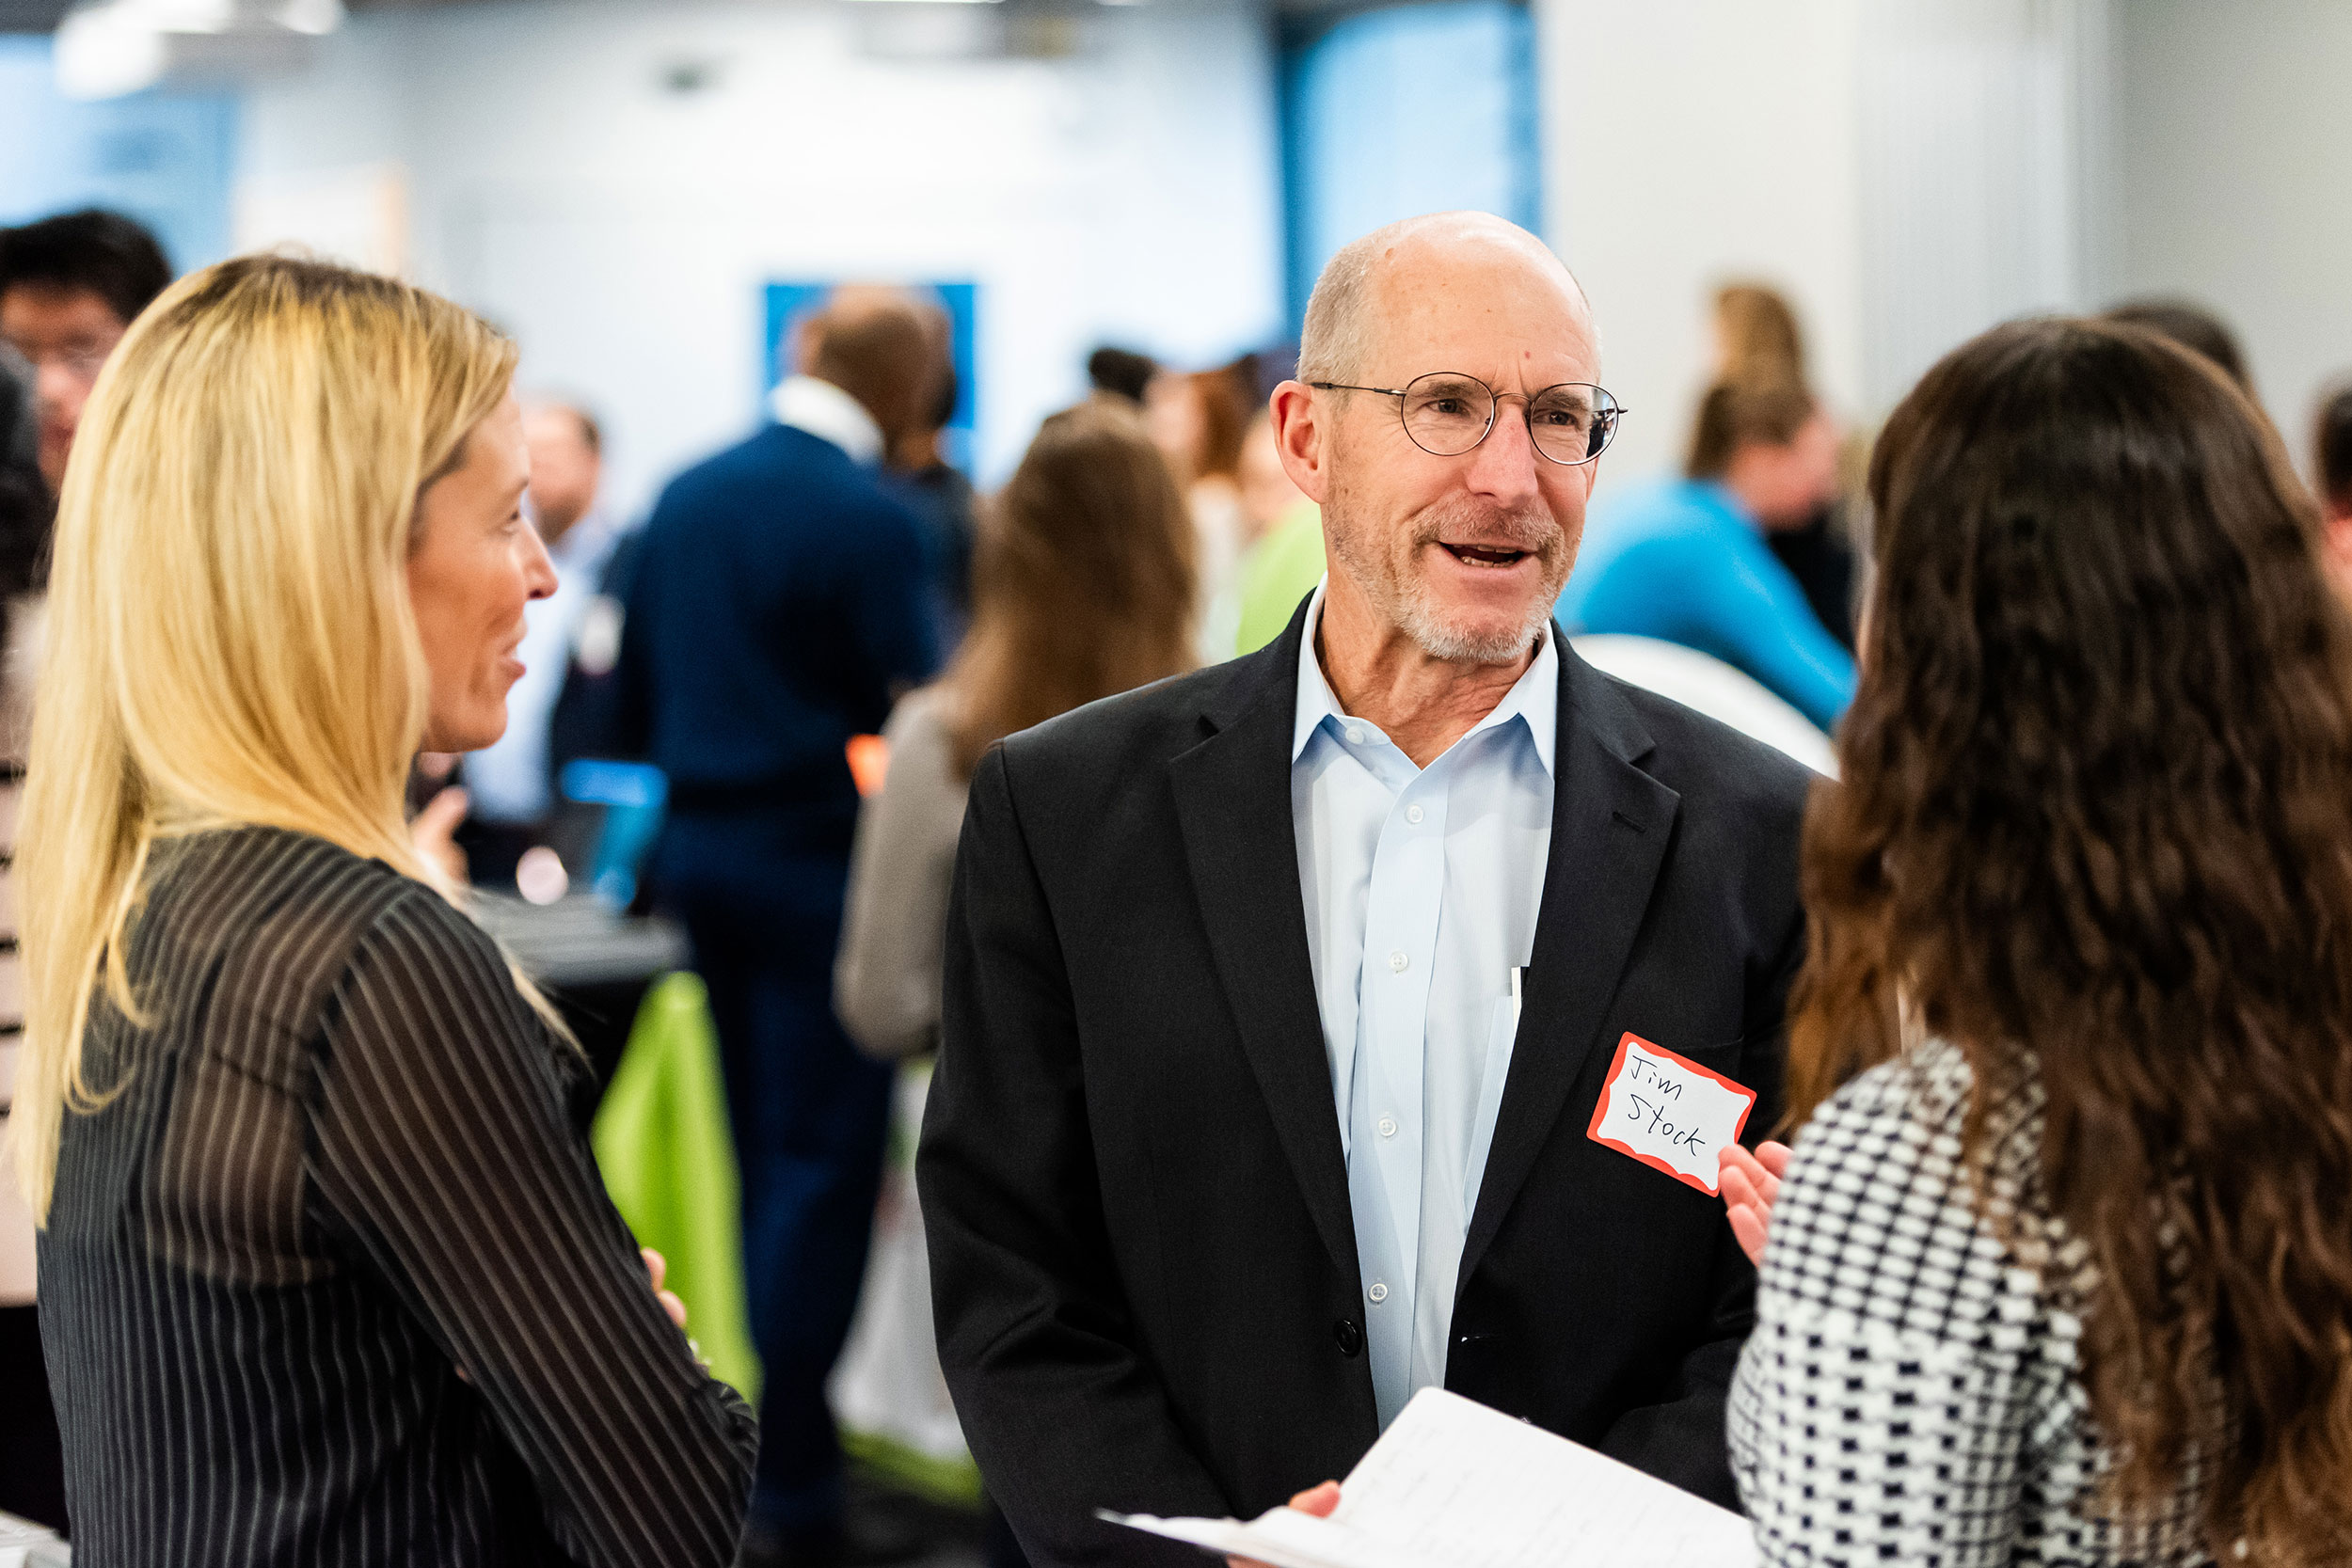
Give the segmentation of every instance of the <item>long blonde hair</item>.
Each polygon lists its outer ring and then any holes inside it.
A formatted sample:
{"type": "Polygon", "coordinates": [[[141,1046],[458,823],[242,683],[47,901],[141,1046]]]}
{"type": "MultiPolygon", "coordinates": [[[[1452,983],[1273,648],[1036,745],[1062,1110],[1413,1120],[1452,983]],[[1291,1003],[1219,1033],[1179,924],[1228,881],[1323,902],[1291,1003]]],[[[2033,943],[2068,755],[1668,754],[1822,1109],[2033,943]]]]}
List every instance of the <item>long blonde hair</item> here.
{"type": "Polygon", "coordinates": [[[138,1019],[123,954],[150,852],[156,840],[239,823],[308,832],[450,892],[411,842],[403,813],[404,780],[426,722],[427,673],[405,577],[421,490],[459,461],[467,436],[507,395],[516,355],[513,343],[459,306],[393,280],[288,257],[235,259],[183,278],[137,319],[102,372],[82,421],[59,501],[44,662],[37,687],[18,857],[25,1031],[11,1117],[18,1179],[37,1214],[46,1215],[64,1115],[103,1102],[84,1073],[81,1041],[97,985],[125,1016],[138,1019]]]}

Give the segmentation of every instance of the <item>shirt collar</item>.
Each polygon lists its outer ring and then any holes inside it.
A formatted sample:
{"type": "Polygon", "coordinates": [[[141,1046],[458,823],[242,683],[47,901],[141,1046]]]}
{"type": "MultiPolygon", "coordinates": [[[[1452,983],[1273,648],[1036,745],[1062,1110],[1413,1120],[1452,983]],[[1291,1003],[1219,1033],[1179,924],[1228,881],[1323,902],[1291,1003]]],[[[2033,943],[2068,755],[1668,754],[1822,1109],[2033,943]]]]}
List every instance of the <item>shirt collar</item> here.
{"type": "MultiPolygon", "coordinates": [[[[1554,773],[1560,666],[1555,637],[1549,626],[1540,633],[1534,659],[1502,699],[1469,734],[1503,725],[1515,718],[1522,720],[1546,773],[1554,773]]],[[[1343,722],[1345,719],[1329,687],[1315,652],[1315,641],[1327,585],[1327,573],[1311,597],[1302,630],[1296,687],[1292,760],[1295,765],[1317,728],[1327,720],[1343,722]]]]}
{"type": "Polygon", "coordinates": [[[771,409],[776,420],[835,445],[855,462],[869,466],[881,461],[884,439],[878,424],[863,405],[840,388],[810,375],[794,375],[779,383],[771,397],[771,409]]]}

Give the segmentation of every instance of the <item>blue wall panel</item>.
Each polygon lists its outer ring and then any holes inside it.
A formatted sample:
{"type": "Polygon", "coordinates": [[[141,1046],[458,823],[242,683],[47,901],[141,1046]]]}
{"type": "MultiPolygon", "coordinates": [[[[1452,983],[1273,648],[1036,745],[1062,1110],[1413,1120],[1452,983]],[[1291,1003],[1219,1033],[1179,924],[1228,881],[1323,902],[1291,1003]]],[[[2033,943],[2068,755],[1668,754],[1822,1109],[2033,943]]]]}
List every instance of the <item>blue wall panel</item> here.
{"type": "Polygon", "coordinates": [[[1445,0],[1357,12],[1329,23],[1295,24],[1284,48],[1283,117],[1289,227],[1290,304],[1295,323],[1320,268],[1343,244],[1390,221],[1431,211],[1477,208],[1537,229],[1540,191],[1533,21],[1525,6],[1506,0],[1445,0]]]}
{"type": "Polygon", "coordinates": [[[152,228],[176,268],[183,271],[219,260],[230,253],[236,108],[231,95],[147,93],[89,103],[62,99],[55,92],[47,39],[0,36],[0,224],[13,224],[76,207],[98,205],[123,212],[152,228]]]}

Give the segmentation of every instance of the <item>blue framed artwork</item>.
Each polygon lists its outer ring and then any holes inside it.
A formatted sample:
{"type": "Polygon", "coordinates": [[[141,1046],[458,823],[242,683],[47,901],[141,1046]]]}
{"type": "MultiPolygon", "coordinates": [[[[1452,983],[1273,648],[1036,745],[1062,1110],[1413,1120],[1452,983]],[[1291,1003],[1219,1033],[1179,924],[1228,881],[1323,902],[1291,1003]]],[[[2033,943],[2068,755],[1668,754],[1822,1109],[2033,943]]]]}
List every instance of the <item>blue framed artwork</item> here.
{"type": "MultiPolygon", "coordinates": [[[[931,281],[909,286],[936,295],[949,316],[952,357],[959,384],[958,402],[943,440],[948,463],[968,473],[971,467],[977,421],[977,284],[967,281],[931,281]]],[[[764,286],[761,405],[784,375],[785,348],[800,323],[820,307],[834,287],[845,280],[771,280],[764,286]]]]}

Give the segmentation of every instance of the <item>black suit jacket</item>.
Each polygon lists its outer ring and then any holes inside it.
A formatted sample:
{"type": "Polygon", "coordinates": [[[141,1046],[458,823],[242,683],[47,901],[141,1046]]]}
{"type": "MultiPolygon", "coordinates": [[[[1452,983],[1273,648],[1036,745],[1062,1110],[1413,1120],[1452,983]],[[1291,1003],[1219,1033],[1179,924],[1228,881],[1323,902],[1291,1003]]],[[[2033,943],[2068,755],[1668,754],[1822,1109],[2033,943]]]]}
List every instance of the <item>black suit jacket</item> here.
{"type": "MultiPolygon", "coordinates": [[[[1302,616],[1260,654],[1082,709],[1014,737],[982,760],[972,785],[948,918],[943,1044],[917,1162],[943,1365],[982,1476],[1039,1566],[1198,1559],[1094,1518],[1093,1509],[1247,1517],[1352,1465],[1377,1434],[1347,1182],[1311,967],[1292,816],[1290,749],[1302,616]]],[[[1517,1044],[1459,1275],[1447,1386],[1734,1507],[1724,1431],[1724,1396],[1752,1315],[1754,1277],[1715,1199],[1586,1137],[1618,1037],[1629,1030],[1759,1090],[1751,1141],[1779,1117],[1785,1003],[1804,935],[1794,879],[1806,770],[1718,723],[1591,670],[1562,642],[1553,832],[1517,1044]]]]}

